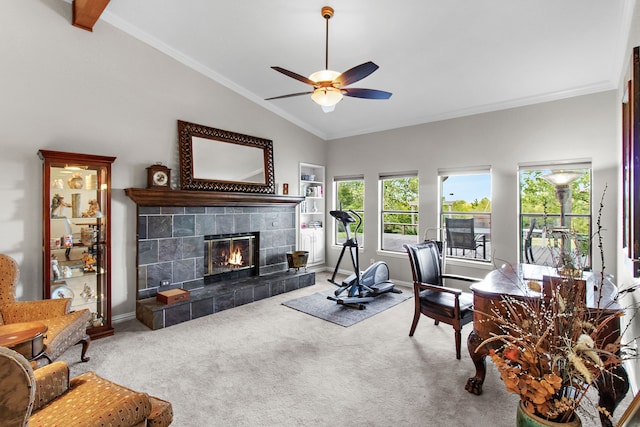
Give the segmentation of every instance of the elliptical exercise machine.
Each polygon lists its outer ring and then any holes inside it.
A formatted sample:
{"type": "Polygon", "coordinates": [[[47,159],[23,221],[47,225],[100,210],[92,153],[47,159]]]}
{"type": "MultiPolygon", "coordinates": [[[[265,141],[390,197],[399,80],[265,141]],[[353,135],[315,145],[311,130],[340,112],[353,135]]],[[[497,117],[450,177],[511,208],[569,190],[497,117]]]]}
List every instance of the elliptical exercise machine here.
{"type": "Polygon", "coordinates": [[[365,303],[372,301],[379,295],[390,292],[397,293],[402,293],[402,291],[394,288],[394,284],[389,279],[389,270],[387,264],[381,261],[375,262],[363,272],[360,271],[357,234],[362,224],[362,217],[352,210],[348,211],[336,210],[338,211],[330,211],[330,215],[343,224],[347,236],[332,276],[328,281],[339,287],[335,290],[334,295],[326,298],[339,304],[362,310],[366,308],[365,303]],[[344,253],[349,249],[354,272],[339,284],[335,281],[344,253]],[[349,225],[356,222],[355,215],[358,223],[355,228],[353,237],[351,237],[349,225]]]}

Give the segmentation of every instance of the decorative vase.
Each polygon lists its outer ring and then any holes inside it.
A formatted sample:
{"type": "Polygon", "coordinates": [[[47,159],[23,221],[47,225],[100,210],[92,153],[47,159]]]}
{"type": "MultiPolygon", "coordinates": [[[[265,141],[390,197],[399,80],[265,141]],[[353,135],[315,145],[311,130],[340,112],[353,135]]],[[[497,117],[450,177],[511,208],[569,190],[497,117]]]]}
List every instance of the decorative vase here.
{"type": "Polygon", "coordinates": [[[72,194],[72,216],[73,218],[77,218],[81,217],[81,194],[79,193],[76,193],[72,194]]]}
{"type": "Polygon", "coordinates": [[[565,423],[550,421],[533,414],[528,413],[523,405],[522,401],[520,401],[518,406],[516,420],[516,426],[519,427],[581,427],[582,425],[580,418],[575,413],[571,421],[565,423]]]}
{"type": "Polygon", "coordinates": [[[70,189],[82,189],[84,184],[82,176],[80,173],[74,173],[70,179],[69,177],[68,184],[70,189]]]}

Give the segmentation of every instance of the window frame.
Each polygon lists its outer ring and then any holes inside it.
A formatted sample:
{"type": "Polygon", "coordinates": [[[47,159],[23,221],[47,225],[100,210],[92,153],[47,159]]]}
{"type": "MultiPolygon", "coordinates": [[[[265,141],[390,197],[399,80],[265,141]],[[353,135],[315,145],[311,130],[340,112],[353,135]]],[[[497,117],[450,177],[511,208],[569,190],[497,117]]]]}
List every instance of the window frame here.
{"type": "MultiPolygon", "coordinates": [[[[417,171],[406,171],[408,172],[386,173],[381,173],[378,177],[379,212],[378,225],[378,251],[390,253],[404,253],[403,247],[385,249],[383,246],[385,241],[384,237],[385,233],[385,225],[390,223],[385,223],[385,215],[389,214],[391,215],[398,214],[402,215],[406,214],[410,214],[414,220],[412,224],[406,224],[415,227],[415,240],[407,240],[406,243],[418,243],[420,234],[419,217],[419,189],[420,185],[419,180],[419,176],[417,171]],[[384,180],[401,179],[407,179],[415,178],[417,180],[416,193],[416,200],[412,201],[416,209],[407,211],[403,210],[384,210],[385,203],[384,184],[384,180]]],[[[402,228],[406,231],[406,226],[402,228]]]]}
{"type": "MultiPolygon", "coordinates": [[[[546,222],[542,228],[545,231],[550,218],[555,221],[561,217],[560,213],[550,213],[545,211],[542,213],[522,211],[523,188],[522,181],[524,172],[532,171],[549,172],[556,170],[585,170],[589,173],[588,188],[589,196],[588,213],[565,213],[565,217],[573,219],[585,219],[588,223],[588,231],[582,234],[587,237],[581,242],[587,242],[588,248],[585,252],[586,262],[583,263],[582,268],[591,269],[593,262],[593,243],[590,238],[593,234],[593,211],[594,207],[593,192],[593,165],[591,160],[578,160],[574,161],[556,162],[551,161],[547,162],[525,163],[519,164],[517,172],[518,186],[518,260],[523,263],[527,262],[525,251],[525,246],[526,234],[529,230],[530,220],[527,222],[528,226],[525,226],[525,217],[532,218],[546,222]]],[[[555,266],[553,262],[546,262],[543,264],[537,264],[534,256],[533,263],[537,265],[544,265],[555,266]]],[[[552,239],[543,233],[541,238],[546,239],[552,239]]],[[[580,181],[579,177],[576,181],[572,182],[572,186],[580,181]]],[[[541,174],[540,178],[549,185],[553,185],[543,179],[541,174]]],[[[572,200],[575,200],[574,196],[572,191],[572,200]]],[[[554,204],[558,201],[554,199],[554,204]]]]}
{"type": "MultiPolygon", "coordinates": [[[[339,195],[338,186],[340,182],[355,181],[362,181],[362,210],[352,209],[362,217],[363,221],[362,226],[359,231],[358,238],[358,246],[363,248],[364,244],[365,214],[366,183],[363,175],[351,175],[349,176],[338,176],[333,178],[333,210],[341,210],[342,207],[338,199],[339,195]]],[[[333,245],[342,247],[344,242],[338,240],[338,234],[342,228],[342,224],[338,221],[334,221],[333,245]]],[[[352,226],[355,227],[356,223],[352,226]]],[[[354,231],[352,227],[351,231],[354,231]]]]}
{"type": "Polygon", "coordinates": [[[476,223],[487,226],[481,228],[488,228],[488,231],[484,233],[484,248],[478,249],[474,253],[474,258],[469,257],[464,255],[464,250],[462,256],[451,253],[447,249],[447,258],[463,262],[474,262],[491,263],[493,258],[491,249],[490,248],[492,231],[493,185],[492,167],[487,165],[480,166],[455,168],[442,168],[438,169],[438,227],[440,232],[438,236],[439,240],[446,240],[446,230],[445,217],[466,217],[470,216],[474,218],[481,217],[486,219],[479,221],[474,221],[474,225],[477,229],[476,223]],[[450,211],[444,211],[445,202],[444,191],[444,182],[447,180],[442,177],[459,176],[464,176],[467,175],[487,175],[489,178],[489,212],[450,211]],[[478,251],[484,250],[484,259],[478,251]],[[477,258],[478,253],[481,257],[477,258]]]}

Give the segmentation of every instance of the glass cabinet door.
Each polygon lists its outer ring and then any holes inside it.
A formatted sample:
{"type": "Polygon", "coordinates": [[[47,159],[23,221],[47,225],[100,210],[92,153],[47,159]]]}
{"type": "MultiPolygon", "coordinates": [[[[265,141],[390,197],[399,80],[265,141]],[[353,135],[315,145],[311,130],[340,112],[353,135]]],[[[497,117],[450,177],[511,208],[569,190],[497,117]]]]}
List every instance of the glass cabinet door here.
{"type": "Polygon", "coordinates": [[[41,150],[39,154],[43,161],[43,298],[71,298],[71,310],[90,309],[91,319],[86,330],[93,339],[113,334],[111,322],[110,225],[111,165],[115,158],[109,157],[41,150]]]}

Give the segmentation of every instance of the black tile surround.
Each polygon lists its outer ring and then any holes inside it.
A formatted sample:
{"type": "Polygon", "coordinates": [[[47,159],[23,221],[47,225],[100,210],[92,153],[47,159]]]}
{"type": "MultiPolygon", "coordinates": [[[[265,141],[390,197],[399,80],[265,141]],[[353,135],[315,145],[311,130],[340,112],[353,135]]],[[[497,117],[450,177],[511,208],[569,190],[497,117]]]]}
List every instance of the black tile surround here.
{"type": "Polygon", "coordinates": [[[217,207],[160,207],[138,206],[138,298],[135,317],[153,330],[179,323],[306,286],[314,285],[315,281],[315,272],[287,272],[286,253],[295,250],[295,206],[217,207]],[[247,232],[260,232],[259,276],[204,285],[204,236],[214,234],[246,233],[247,232]],[[172,288],[182,288],[190,291],[190,301],[168,305],[157,303],[155,297],[157,292],[172,288]],[[162,280],[168,281],[170,285],[159,287],[162,280]]]}

